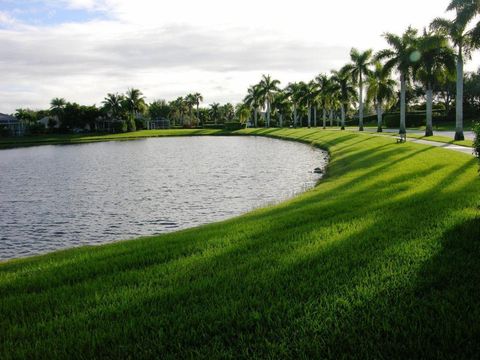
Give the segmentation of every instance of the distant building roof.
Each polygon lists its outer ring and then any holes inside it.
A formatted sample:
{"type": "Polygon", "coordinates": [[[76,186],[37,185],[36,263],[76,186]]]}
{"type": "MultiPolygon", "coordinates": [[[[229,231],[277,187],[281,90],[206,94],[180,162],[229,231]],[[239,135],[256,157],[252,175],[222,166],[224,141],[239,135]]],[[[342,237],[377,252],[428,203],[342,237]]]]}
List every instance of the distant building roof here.
{"type": "Polygon", "coordinates": [[[15,117],[8,115],[0,113],[0,124],[3,125],[10,125],[19,123],[19,122],[15,117]]]}

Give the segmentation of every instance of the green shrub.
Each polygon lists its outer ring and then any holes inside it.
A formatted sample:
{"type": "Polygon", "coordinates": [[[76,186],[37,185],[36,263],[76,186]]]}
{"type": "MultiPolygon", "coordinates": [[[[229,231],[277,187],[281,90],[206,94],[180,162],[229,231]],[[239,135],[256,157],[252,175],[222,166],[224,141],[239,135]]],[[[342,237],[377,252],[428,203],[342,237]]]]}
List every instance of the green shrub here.
{"type": "Polygon", "coordinates": [[[41,123],[34,123],[36,124],[29,125],[28,128],[28,132],[33,135],[35,135],[44,134],[46,131],[45,125],[41,123]]]}
{"type": "Polygon", "coordinates": [[[203,128],[208,129],[224,129],[224,125],[222,124],[217,124],[207,123],[203,125],[203,128]]]}
{"type": "Polygon", "coordinates": [[[6,126],[0,125],[0,136],[5,137],[6,137],[10,134],[8,128],[6,126]]]}
{"type": "MultiPolygon", "coordinates": [[[[422,111],[417,111],[415,112],[407,112],[406,117],[406,127],[418,127],[422,126],[426,124],[426,112],[422,111]]],[[[393,128],[398,128],[400,124],[400,113],[390,113],[384,114],[383,118],[383,122],[386,127],[393,128]]],[[[433,124],[437,123],[446,122],[448,119],[444,112],[433,112],[433,124]]]]}
{"type": "Polygon", "coordinates": [[[135,120],[133,117],[129,117],[129,119],[127,121],[127,128],[128,132],[132,132],[136,131],[136,127],[135,120]]]}
{"type": "Polygon", "coordinates": [[[228,122],[224,124],[224,129],[230,131],[240,130],[240,129],[244,128],[244,125],[242,123],[238,122],[228,122]]]}
{"type": "Polygon", "coordinates": [[[135,121],[135,126],[136,130],[142,130],[146,129],[146,124],[144,119],[140,119],[136,118],[135,121]]]}
{"type": "Polygon", "coordinates": [[[377,114],[373,114],[375,115],[372,115],[364,117],[364,124],[378,125],[377,124],[378,121],[377,114]]]}
{"type": "Polygon", "coordinates": [[[127,122],[123,120],[121,121],[117,121],[112,124],[112,129],[114,133],[123,133],[128,131],[128,129],[127,122]]]}

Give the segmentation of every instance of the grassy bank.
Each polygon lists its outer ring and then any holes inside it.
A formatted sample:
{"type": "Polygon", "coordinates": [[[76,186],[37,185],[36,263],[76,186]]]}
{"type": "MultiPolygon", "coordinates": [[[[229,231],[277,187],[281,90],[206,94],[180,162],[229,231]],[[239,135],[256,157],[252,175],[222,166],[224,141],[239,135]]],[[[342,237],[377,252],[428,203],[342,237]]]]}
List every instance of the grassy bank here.
{"type": "Polygon", "coordinates": [[[107,141],[122,141],[139,139],[153,137],[180,136],[222,135],[223,131],[215,129],[197,129],[193,130],[183,129],[174,129],[170,130],[146,130],[133,132],[112,134],[60,134],[44,135],[20,137],[0,137],[0,149],[22,147],[28,146],[45,145],[76,144],[107,141]]]}
{"type": "Polygon", "coordinates": [[[278,206],[262,209],[228,221],[170,234],[93,248],[82,248],[0,264],[0,358],[89,358],[93,357],[224,358],[232,357],[291,358],[440,358],[445,357],[474,358],[480,350],[480,191],[477,160],[472,156],[410,143],[398,144],[391,138],[335,131],[269,129],[240,132],[293,139],[328,147],[332,156],[328,176],[313,190],[278,206]]]}

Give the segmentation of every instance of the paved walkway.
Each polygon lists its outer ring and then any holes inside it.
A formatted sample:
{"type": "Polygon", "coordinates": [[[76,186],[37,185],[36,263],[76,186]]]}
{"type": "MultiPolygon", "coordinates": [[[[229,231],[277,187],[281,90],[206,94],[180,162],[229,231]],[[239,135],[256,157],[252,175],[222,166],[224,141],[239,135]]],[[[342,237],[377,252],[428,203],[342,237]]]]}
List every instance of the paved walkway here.
{"type": "Polygon", "coordinates": [[[421,139],[409,138],[407,133],[407,141],[421,144],[428,145],[436,147],[440,147],[446,149],[460,152],[468,154],[473,156],[474,155],[473,150],[473,148],[469,147],[461,146],[453,144],[444,143],[426,140],[421,139]]]}
{"type": "MultiPolygon", "coordinates": [[[[436,136],[441,136],[448,137],[453,139],[455,135],[455,131],[435,131],[434,129],[433,135],[436,136]]],[[[474,140],[475,135],[473,131],[464,131],[464,135],[466,140],[474,140]]],[[[408,134],[409,133],[418,134],[423,134],[426,132],[423,130],[417,130],[407,129],[408,134]]],[[[384,132],[393,133],[398,133],[398,129],[383,129],[384,132]]],[[[376,132],[376,128],[365,128],[365,131],[372,132],[376,132]]]]}

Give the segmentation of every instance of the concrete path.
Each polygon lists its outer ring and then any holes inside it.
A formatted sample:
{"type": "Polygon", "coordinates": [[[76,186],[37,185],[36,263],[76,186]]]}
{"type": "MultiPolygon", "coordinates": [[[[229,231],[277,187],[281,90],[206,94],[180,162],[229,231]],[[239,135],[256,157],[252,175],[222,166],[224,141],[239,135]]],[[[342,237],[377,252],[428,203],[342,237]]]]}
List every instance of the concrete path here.
{"type": "MultiPolygon", "coordinates": [[[[452,139],[453,139],[455,135],[455,131],[435,131],[433,132],[434,136],[441,136],[448,137],[452,139]]],[[[474,140],[475,135],[473,131],[464,131],[465,140],[474,140]]],[[[419,134],[423,134],[426,132],[423,130],[415,130],[407,129],[407,136],[409,134],[408,133],[419,134]]],[[[393,133],[398,133],[398,129],[383,129],[384,132],[393,133]]],[[[376,132],[376,128],[365,128],[365,131],[372,132],[376,132]]]]}
{"type": "Polygon", "coordinates": [[[428,145],[436,147],[440,147],[446,149],[460,152],[474,156],[473,148],[469,147],[461,146],[453,144],[443,143],[421,139],[409,138],[407,133],[407,141],[421,144],[428,145]]]}

